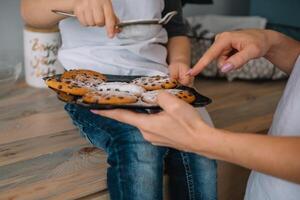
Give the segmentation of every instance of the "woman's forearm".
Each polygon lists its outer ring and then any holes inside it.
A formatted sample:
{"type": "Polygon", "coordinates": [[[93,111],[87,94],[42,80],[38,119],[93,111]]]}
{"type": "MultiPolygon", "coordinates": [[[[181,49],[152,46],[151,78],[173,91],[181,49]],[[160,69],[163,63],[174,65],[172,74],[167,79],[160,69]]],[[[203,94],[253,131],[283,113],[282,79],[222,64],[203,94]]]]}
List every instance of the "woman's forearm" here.
{"type": "Polygon", "coordinates": [[[179,62],[187,64],[185,65],[190,65],[191,59],[190,42],[188,38],[184,36],[176,36],[178,37],[174,37],[170,38],[167,46],[168,50],[168,63],[179,62]]]}
{"type": "Polygon", "coordinates": [[[64,11],[69,12],[73,10],[73,1],[75,0],[21,0],[21,14],[26,24],[28,24],[35,27],[41,28],[45,28],[52,27],[57,24],[60,20],[64,18],[64,17],[57,15],[51,12],[51,10],[60,10],[64,11]]]}
{"type": "Polygon", "coordinates": [[[269,30],[266,30],[267,39],[272,40],[268,42],[272,45],[271,46],[268,52],[265,56],[272,63],[283,71],[289,74],[290,74],[296,61],[296,60],[300,54],[300,42],[286,36],[278,32],[273,31],[269,30]]]}
{"type": "Polygon", "coordinates": [[[299,155],[300,149],[300,137],[282,137],[248,134],[243,134],[233,133],[221,130],[216,130],[211,136],[207,137],[206,148],[199,151],[198,152],[214,158],[237,164],[253,170],[268,174],[295,182],[300,183],[300,159],[299,155]]]}

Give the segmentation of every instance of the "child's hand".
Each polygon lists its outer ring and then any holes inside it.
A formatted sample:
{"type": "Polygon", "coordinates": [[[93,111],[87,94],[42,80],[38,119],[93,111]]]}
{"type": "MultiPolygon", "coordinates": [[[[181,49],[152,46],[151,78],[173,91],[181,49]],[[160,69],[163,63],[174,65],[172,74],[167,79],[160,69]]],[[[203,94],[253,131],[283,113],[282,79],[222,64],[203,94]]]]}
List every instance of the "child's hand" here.
{"type": "Polygon", "coordinates": [[[170,63],[169,68],[170,77],[178,81],[179,81],[179,83],[185,86],[193,86],[194,77],[187,75],[187,73],[190,69],[190,68],[187,64],[180,62],[172,62],[174,63],[170,63]]]}
{"type": "Polygon", "coordinates": [[[115,14],[113,8],[111,1],[112,0],[74,0],[73,9],[73,11],[76,16],[82,25],[87,26],[106,26],[107,33],[108,37],[113,38],[117,32],[116,27],[117,22],[118,24],[118,19],[115,14]]]}

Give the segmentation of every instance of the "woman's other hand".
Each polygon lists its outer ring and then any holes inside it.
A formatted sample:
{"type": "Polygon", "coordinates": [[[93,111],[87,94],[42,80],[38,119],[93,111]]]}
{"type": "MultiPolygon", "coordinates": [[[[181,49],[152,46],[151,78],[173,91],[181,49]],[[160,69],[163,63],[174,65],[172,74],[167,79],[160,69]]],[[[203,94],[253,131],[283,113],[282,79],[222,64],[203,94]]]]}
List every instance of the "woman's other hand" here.
{"type": "Polygon", "coordinates": [[[201,72],[209,63],[216,59],[220,70],[224,73],[240,68],[250,60],[264,56],[266,58],[275,65],[285,72],[290,73],[295,62],[300,52],[300,43],[284,35],[274,31],[269,30],[250,29],[244,30],[220,33],[216,36],[214,44],[207,51],[193,68],[193,69],[188,72],[189,75],[194,76],[201,72]]]}
{"type": "Polygon", "coordinates": [[[263,56],[266,54],[270,47],[267,35],[264,31],[258,30],[246,30],[242,31],[226,32],[216,35],[214,43],[202,57],[190,72],[190,75],[194,76],[199,73],[210,63],[217,58],[218,65],[221,71],[225,73],[238,68],[245,64],[251,59],[263,56]]]}

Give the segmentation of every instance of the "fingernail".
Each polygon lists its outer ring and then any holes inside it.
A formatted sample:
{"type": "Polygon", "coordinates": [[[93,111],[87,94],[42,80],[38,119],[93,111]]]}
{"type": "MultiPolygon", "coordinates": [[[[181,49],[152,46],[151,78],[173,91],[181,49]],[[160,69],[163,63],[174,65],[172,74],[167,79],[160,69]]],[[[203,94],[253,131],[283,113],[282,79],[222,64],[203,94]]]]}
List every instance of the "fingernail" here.
{"type": "Polygon", "coordinates": [[[229,63],[224,64],[221,68],[221,71],[222,73],[226,73],[232,70],[233,68],[234,70],[234,68],[233,64],[229,63]]]}
{"type": "Polygon", "coordinates": [[[192,69],[191,69],[187,72],[186,72],[185,76],[191,76],[192,69]]]}
{"type": "Polygon", "coordinates": [[[97,114],[98,114],[98,111],[96,110],[90,110],[92,113],[97,114]]]}

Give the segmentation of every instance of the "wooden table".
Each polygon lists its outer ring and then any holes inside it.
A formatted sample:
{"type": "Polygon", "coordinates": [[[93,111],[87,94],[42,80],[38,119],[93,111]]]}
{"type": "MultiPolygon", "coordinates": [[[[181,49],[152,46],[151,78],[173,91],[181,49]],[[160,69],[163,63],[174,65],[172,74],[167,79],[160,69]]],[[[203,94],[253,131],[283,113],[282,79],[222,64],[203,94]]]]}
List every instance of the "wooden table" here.
{"type": "MultiPolygon", "coordinates": [[[[79,136],[78,131],[72,124],[63,108],[64,104],[57,100],[54,93],[47,89],[34,89],[27,86],[21,80],[9,94],[4,97],[0,98],[0,200],[21,200],[68,199],[93,200],[107,199],[106,178],[106,156],[103,151],[90,147],[86,141],[79,136]]],[[[211,97],[214,101],[208,109],[217,127],[234,131],[251,132],[266,132],[271,122],[273,113],[284,86],[285,81],[267,82],[243,82],[239,81],[231,83],[224,81],[199,80],[196,85],[200,92],[211,97]]],[[[248,174],[247,170],[230,164],[219,162],[219,195],[222,200],[241,199],[244,192],[244,187],[248,174]]]]}

